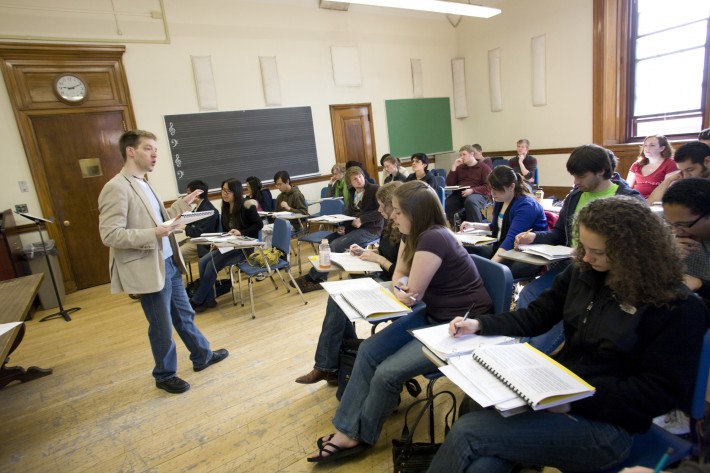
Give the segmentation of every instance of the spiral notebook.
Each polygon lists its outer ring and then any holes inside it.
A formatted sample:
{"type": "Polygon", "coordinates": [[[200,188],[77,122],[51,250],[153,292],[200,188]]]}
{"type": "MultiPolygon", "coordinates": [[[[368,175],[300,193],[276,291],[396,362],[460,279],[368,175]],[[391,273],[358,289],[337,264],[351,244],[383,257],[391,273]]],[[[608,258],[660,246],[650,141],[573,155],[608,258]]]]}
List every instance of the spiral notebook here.
{"type": "Polygon", "coordinates": [[[215,210],[207,210],[209,211],[196,212],[192,212],[188,211],[181,214],[172,219],[166,221],[161,224],[164,226],[173,226],[177,225],[188,224],[211,216],[214,214],[215,210]]]}
{"type": "Polygon", "coordinates": [[[509,345],[484,345],[475,349],[472,356],[473,360],[482,366],[527,403],[534,410],[541,410],[593,396],[595,388],[565,367],[543,353],[528,344],[524,343],[509,345]]]}

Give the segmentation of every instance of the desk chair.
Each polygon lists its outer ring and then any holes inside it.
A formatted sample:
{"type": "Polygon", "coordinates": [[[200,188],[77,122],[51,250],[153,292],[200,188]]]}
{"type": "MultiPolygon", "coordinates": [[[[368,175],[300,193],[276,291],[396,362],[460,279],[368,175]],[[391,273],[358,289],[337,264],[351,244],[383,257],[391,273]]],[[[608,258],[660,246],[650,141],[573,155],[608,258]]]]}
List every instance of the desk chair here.
{"type": "MultiPolygon", "coordinates": [[[[302,274],[300,247],[300,242],[305,242],[310,243],[315,253],[317,249],[316,245],[320,244],[321,240],[327,237],[334,232],[322,230],[310,233],[306,233],[297,239],[297,254],[299,270],[299,274],[302,274]]],[[[316,215],[320,216],[325,215],[344,214],[344,201],[339,199],[337,200],[325,200],[321,202],[320,212],[316,215]]],[[[303,228],[307,228],[305,224],[303,228]]],[[[323,228],[321,224],[319,228],[323,228]]]]}
{"type": "MultiPolygon", "coordinates": [[[[290,246],[291,224],[289,221],[277,218],[274,223],[274,228],[272,244],[274,248],[278,249],[284,254],[274,266],[268,267],[255,267],[250,265],[245,261],[238,264],[237,267],[239,298],[242,306],[244,306],[241,289],[241,274],[243,273],[247,275],[252,318],[255,319],[255,309],[253,297],[253,277],[259,274],[268,274],[275,288],[279,289],[272,277],[274,269],[282,282],[287,292],[291,292],[289,286],[285,281],[279,269],[284,269],[288,275],[299,294],[304,304],[307,304],[299,287],[293,278],[290,272],[290,246]]],[[[230,276],[234,273],[230,269],[230,276]]]]}
{"type": "Polygon", "coordinates": [[[445,178],[447,173],[445,168],[435,168],[430,171],[434,176],[439,176],[445,178]]]}
{"type": "Polygon", "coordinates": [[[327,198],[328,186],[323,186],[325,187],[321,188],[320,194],[320,198],[327,198]]]}
{"type": "Polygon", "coordinates": [[[602,473],[615,473],[626,467],[638,465],[653,469],[662,454],[669,447],[673,448],[673,452],[670,456],[668,464],[672,465],[691,455],[697,456],[701,464],[705,461],[703,450],[704,445],[703,424],[706,392],[710,367],[710,330],[705,335],[696,377],[692,392],[692,397],[688,411],[690,422],[690,440],[686,440],[667,431],[653,423],[648,432],[634,436],[629,457],[622,463],[602,473]]]}
{"type": "MultiPolygon", "coordinates": [[[[492,311],[496,314],[509,311],[511,303],[512,295],[513,282],[512,274],[507,266],[477,255],[471,254],[470,256],[474,263],[492,300],[492,311]]],[[[433,388],[437,379],[443,376],[441,372],[437,370],[434,372],[423,375],[428,379],[426,394],[428,399],[433,399],[433,388]]],[[[433,436],[434,416],[434,408],[433,403],[430,406],[429,418],[430,424],[430,432],[433,436]]]]}
{"type": "Polygon", "coordinates": [[[507,165],[508,161],[506,158],[498,156],[499,157],[493,157],[491,158],[492,164],[492,168],[494,168],[501,165],[507,165]]]}

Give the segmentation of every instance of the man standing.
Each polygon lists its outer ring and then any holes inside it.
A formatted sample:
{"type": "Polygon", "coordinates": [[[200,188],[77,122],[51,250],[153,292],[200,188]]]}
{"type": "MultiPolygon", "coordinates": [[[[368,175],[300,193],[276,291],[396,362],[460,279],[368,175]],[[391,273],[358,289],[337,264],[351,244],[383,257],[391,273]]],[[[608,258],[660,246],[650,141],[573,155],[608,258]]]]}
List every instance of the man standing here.
{"type": "Polygon", "coordinates": [[[648,197],[647,199],[649,203],[660,202],[668,188],[676,181],[690,177],[710,177],[710,146],[701,141],[693,141],[685,144],[677,149],[673,157],[679,170],[667,174],[664,179],[648,197]]]}
{"type": "MultiPolygon", "coordinates": [[[[464,145],[459,152],[459,158],[454,161],[450,171],[446,177],[446,186],[468,186],[467,189],[454,191],[446,200],[445,205],[446,214],[448,221],[454,223],[454,215],[464,207],[466,212],[465,220],[471,222],[481,222],[483,210],[487,204],[490,191],[487,181],[491,169],[476,158],[474,154],[475,150],[472,145],[464,145]]],[[[482,152],[479,156],[483,158],[482,152]]]]}
{"type": "Polygon", "coordinates": [[[229,352],[225,349],[212,351],[207,340],[194,324],[194,312],[190,305],[181,276],[184,266],[173,232],[178,226],[164,226],[163,222],[190,209],[190,205],[203,190],[197,190],[176,201],[166,210],[144,176],[153,171],[157,158],[156,136],[148,131],[132,130],[124,133],[118,142],[124,162],[122,170],[105,185],[99,197],[99,229],[102,241],[110,250],[111,293],[123,292],[141,294],[141,304],[149,324],[148,335],[155,363],[153,373],[157,387],[171,393],[182,393],[191,388],[189,384],[177,376],[177,363],[176,346],[172,336],[173,327],[188,348],[194,371],[200,371],[226,358],[229,352]]]}
{"type": "MultiPolygon", "coordinates": [[[[185,230],[185,234],[191,238],[198,237],[205,233],[217,233],[221,231],[221,226],[219,218],[219,214],[214,206],[210,201],[208,197],[208,185],[201,180],[194,180],[187,184],[187,193],[189,194],[199,190],[203,192],[198,195],[193,203],[195,212],[214,211],[213,215],[186,225],[185,230]]],[[[209,249],[208,245],[198,245],[185,238],[180,244],[180,248],[184,260],[189,262],[208,253],[209,249]]]]}

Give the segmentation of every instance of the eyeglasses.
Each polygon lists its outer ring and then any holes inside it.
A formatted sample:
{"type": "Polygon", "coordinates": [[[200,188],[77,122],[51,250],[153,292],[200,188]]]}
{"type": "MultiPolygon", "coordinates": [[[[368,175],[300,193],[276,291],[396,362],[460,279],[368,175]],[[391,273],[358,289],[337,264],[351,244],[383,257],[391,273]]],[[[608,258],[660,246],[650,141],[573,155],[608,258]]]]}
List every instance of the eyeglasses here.
{"type": "Polygon", "coordinates": [[[669,225],[673,228],[688,229],[692,228],[695,225],[702,219],[708,216],[710,214],[703,214],[690,223],[681,222],[679,223],[674,223],[667,220],[666,220],[669,225]]]}
{"type": "Polygon", "coordinates": [[[221,189],[221,192],[225,194],[233,194],[233,192],[231,190],[227,189],[221,189]]]}

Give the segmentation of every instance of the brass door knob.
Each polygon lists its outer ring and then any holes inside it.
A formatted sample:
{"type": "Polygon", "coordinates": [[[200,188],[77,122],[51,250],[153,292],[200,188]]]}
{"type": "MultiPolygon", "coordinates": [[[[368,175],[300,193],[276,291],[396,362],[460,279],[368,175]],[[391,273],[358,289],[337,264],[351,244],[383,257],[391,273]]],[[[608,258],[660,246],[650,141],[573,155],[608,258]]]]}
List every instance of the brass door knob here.
{"type": "Polygon", "coordinates": [[[64,222],[63,220],[63,224],[65,227],[69,227],[71,224],[71,222],[69,220],[65,220],[64,222]]]}

